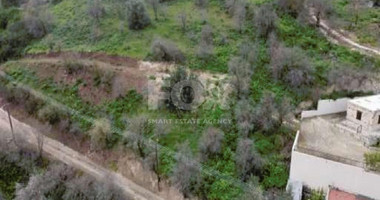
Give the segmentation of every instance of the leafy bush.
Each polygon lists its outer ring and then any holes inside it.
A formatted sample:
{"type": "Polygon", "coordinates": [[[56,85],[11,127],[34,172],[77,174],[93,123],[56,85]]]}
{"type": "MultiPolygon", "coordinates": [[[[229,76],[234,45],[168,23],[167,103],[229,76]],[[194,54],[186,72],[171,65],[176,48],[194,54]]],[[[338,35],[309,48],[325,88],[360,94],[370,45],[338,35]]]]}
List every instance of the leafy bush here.
{"type": "Polygon", "coordinates": [[[77,73],[81,71],[85,68],[84,63],[81,62],[73,59],[65,59],[63,62],[63,67],[65,68],[66,72],[67,73],[71,75],[72,74],[73,74],[77,73]]]}
{"type": "Polygon", "coordinates": [[[107,140],[111,137],[112,133],[111,128],[111,124],[109,120],[105,119],[100,119],[96,121],[95,122],[92,129],[90,130],[89,134],[91,138],[91,148],[94,149],[102,149],[106,147],[107,145],[107,140]]]}
{"type": "Polygon", "coordinates": [[[45,102],[41,99],[37,97],[33,96],[35,95],[30,95],[30,96],[26,102],[25,101],[24,107],[28,114],[32,115],[36,114],[38,110],[42,108],[45,102]]]}
{"type": "Polygon", "coordinates": [[[159,39],[155,39],[152,45],[151,50],[152,55],[154,60],[161,61],[171,61],[183,63],[185,61],[185,57],[181,50],[171,41],[167,40],[159,39]]]}
{"type": "Polygon", "coordinates": [[[283,188],[286,186],[288,179],[288,171],[286,165],[280,162],[270,162],[269,164],[264,167],[267,169],[264,178],[262,182],[264,188],[272,188],[274,187],[279,188],[283,188]]]}
{"type": "Polygon", "coordinates": [[[47,105],[40,109],[38,113],[38,118],[42,121],[47,122],[52,125],[58,124],[57,123],[61,120],[67,118],[67,114],[56,106],[51,105],[47,105]]]}

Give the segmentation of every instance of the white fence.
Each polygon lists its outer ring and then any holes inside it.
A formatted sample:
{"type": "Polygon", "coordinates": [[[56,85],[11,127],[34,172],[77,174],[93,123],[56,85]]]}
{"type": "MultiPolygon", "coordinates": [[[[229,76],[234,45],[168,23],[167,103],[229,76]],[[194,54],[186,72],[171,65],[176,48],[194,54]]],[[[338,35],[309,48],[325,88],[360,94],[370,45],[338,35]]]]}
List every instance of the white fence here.
{"type": "Polygon", "coordinates": [[[348,100],[351,100],[348,98],[341,98],[343,99],[331,100],[319,100],[317,110],[303,111],[301,114],[301,119],[308,118],[316,116],[324,115],[342,112],[345,112],[347,108],[347,104],[348,100]]]}

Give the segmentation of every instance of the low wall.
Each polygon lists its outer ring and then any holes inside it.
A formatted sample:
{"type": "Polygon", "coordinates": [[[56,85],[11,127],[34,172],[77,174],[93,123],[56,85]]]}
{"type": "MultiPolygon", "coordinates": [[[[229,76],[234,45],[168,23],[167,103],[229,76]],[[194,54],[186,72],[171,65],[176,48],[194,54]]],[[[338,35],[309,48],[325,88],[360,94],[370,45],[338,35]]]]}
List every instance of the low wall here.
{"type": "Polygon", "coordinates": [[[348,98],[341,98],[343,99],[331,100],[319,100],[318,102],[318,106],[317,110],[303,111],[301,114],[301,119],[308,118],[316,116],[331,114],[336,113],[345,112],[347,108],[347,104],[348,100],[351,100],[348,98]]]}
{"type": "Polygon", "coordinates": [[[292,151],[290,174],[289,181],[298,182],[296,181],[302,182],[302,184],[314,189],[322,189],[327,193],[329,186],[335,187],[345,191],[370,197],[376,199],[380,199],[380,192],[379,188],[380,184],[380,175],[372,172],[365,171],[363,168],[351,165],[341,163],[329,160],[319,157],[303,153],[296,150],[292,151]]]}

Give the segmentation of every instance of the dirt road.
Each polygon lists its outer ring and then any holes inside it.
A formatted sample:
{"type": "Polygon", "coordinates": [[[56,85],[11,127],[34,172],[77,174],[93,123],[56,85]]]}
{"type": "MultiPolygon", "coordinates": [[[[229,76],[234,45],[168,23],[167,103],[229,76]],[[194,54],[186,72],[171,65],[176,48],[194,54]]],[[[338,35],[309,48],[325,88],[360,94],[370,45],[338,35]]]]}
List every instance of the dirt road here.
{"type": "MultiPolygon", "coordinates": [[[[92,176],[101,181],[108,180],[121,188],[128,200],[164,200],[160,197],[159,197],[150,191],[136,184],[130,180],[117,173],[111,171],[96,164],[83,155],[66,146],[59,142],[46,137],[44,139],[44,145],[43,149],[45,154],[52,158],[82,171],[92,176]]],[[[36,130],[28,125],[21,122],[14,118],[12,120],[17,141],[23,141],[35,147],[37,143],[36,136],[36,130]]],[[[11,135],[7,112],[0,108],[0,133],[4,138],[12,139],[11,135]]]]}

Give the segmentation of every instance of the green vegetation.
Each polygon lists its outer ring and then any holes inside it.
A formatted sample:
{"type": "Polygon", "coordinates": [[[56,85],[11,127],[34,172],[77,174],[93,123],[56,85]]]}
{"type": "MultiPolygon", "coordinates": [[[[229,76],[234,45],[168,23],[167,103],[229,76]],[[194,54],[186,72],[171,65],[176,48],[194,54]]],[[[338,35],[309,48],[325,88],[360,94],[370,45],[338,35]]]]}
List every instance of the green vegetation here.
{"type": "MultiPolygon", "coordinates": [[[[164,61],[174,61],[192,69],[223,73],[227,73],[234,78],[237,94],[231,94],[231,109],[223,110],[218,104],[211,109],[206,104],[191,112],[186,112],[164,108],[149,110],[144,97],[133,89],[115,98],[110,98],[97,102],[88,101],[80,89],[90,85],[94,89],[104,88],[107,95],[111,92],[115,73],[72,60],[64,60],[63,66],[68,76],[78,76],[85,71],[90,78],[79,78],[70,83],[43,76],[26,62],[10,61],[1,67],[9,77],[1,80],[0,91],[11,102],[23,105],[28,112],[43,122],[62,128],[62,133],[81,133],[91,140],[95,149],[111,149],[119,144],[133,149],[148,163],[157,153],[160,165],[159,171],[153,162],[148,165],[160,175],[174,179],[183,193],[213,200],[239,198],[249,182],[253,180],[256,190],[284,189],[288,178],[289,152],[283,153],[292,140],[294,131],[282,125],[283,117],[291,112],[291,106],[306,100],[314,99],[313,90],[331,85],[328,74],[337,66],[349,66],[362,70],[380,70],[380,58],[372,58],[331,43],[312,26],[300,22],[290,13],[283,12],[272,0],[249,0],[231,10],[227,5],[228,1],[210,0],[207,6],[200,1],[195,5],[194,1],[179,0],[163,2],[157,10],[153,1],[146,5],[139,0],[127,5],[117,0],[101,1],[63,0],[47,5],[48,10],[54,17],[44,37],[37,27],[31,29],[20,25],[19,35],[11,38],[9,24],[16,26],[21,19],[21,11],[12,7],[0,10],[0,45],[12,40],[19,42],[10,50],[1,45],[0,61],[26,53],[45,53],[55,51],[98,52],[141,59],[150,59],[164,61]],[[159,138],[160,149],[156,153],[141,138],[158,139],[155,124],[149,124],[147,119],[161,119],[178,120],[159,138]],[[194,161],[204,152],[210,153],[200,161],[200,167],[188,164],[189,160],[176,154],[180,150],[194,161]],[[29,92],[14,82],[23,84],[54,100],[58,105],[41,98],[39,94],[29,92]],[[230,119],[230,124],[209,124],[204,121],[230,119]],[[126,135],[125,130],[138,132],[138,137],[126,135]],[[217,144],[204,142],[209,137],[218,139],[217,144]],[[70,109],[63,111],[59,103],[70,109]],[[130,120],[139,120],[134,127],[130,120]],[[191,123],[196,118],[201,123],[191,123]],[[273,118],[278,113],[280,120],[273,118]]],[[[364,94],[356,91],[335,91],[327,96],[334,98],[338,96],[364,94]]],[[[376,156],[366,155],[369,165],[377,166],[376,156]]],[[[171,78],[177,76],[188,80],[188,75],[171,74],[171,78]]]]}
{"type": "Polygon", "coordinates": [[[336,17],[332,19],[332,23],[338,27],[355,33],[360,43],[364,43],[369,44],[373,46],[379,46],[380,42],[379,38],[380,36],[379,32],[379,28],[376,24],[380,23],[380,10],[376,7],[369,7],[367,2],[358,1],[338,0],[332,0],[333,8],[336,13],[336,17]]]}
{"type": "Polygon", "coordinates": [[[367,153],[363,156],[365,157],[365,162],[367,167],[372,170],[379,171],[380,171],[380,153],[378,152],[369,152],[371,153],[367,153]]]}
{"type": "Polygon", "coordinates": [[[29,174],[26,170],[21,167],[20,167],[14,162],[8,160],[5,156],[1,155],[0,156],[0,193],[4,195],[3,196],[5,199],[10,200],[14,198],[14,193],[16,189],[16,183],[22,182],[28,179],[29,174]]]}

